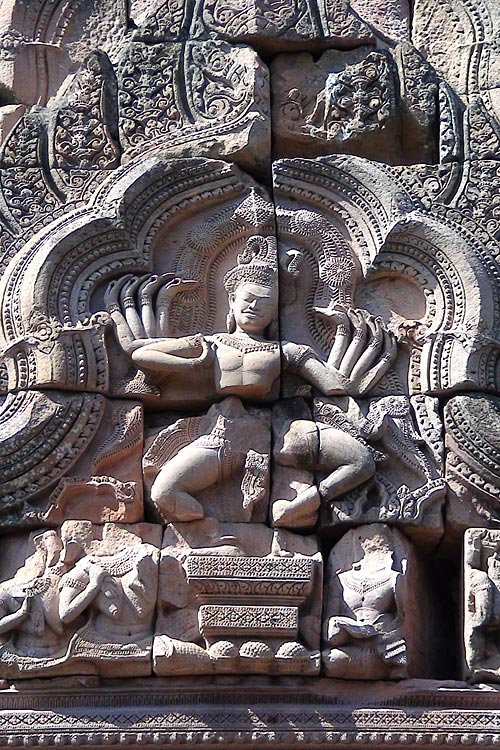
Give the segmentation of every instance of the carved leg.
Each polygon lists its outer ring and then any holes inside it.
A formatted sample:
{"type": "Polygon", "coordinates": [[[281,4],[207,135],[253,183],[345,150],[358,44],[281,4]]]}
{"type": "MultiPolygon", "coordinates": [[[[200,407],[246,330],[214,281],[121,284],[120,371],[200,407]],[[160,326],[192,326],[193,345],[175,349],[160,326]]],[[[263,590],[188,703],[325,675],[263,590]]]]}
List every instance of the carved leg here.
{"type": "Polygon", "coordinates": [[[402,676],[393,674],[391,666],[386,664],[375,647],[344,646],[343,648],[334,648],[323,652],[323,658],[325,665],[325,673],[328,677],[339,678],[358,679],[362,680],[366,679],[377,680],[387,678],[398,678],[402,676]]]}
{"type": "Polygon", "coordinates": [[[319,469],[325,471],[332,471],[320,482],[319,491],[322,499],[328,501],[348,492],[373,477],[375,473],[375,463],[368,448],[353,437],[337,429],[322,427],[320,431],[320,446],[319,469]]]}
{"type": "Polygon", "coordinates": [[[161,469],[151,488],[151,499],[165,520],[189,521],[203,518],[204,514],[203,508],[192,494],[203,490],[217,483],[221,475],[221,460],[218,449],[213,448],[186,446],[161,469]]]}

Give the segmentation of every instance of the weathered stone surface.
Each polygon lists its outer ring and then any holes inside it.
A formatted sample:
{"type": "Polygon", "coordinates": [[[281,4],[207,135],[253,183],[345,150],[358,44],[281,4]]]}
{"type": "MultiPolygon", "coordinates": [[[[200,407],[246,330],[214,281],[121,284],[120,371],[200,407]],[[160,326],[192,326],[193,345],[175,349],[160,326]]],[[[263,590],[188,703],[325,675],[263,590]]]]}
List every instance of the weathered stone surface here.
{"type": "Polygon", "coordinates": [[[398,679],[415,676],[429,676],[433,658],[432,647],[432,613],[423,571],[412,547],[402,534],[381,524],[374,524],[349,531],[335,546],[328,559],[325,583],[326,594],[323,624],[322,658],[326,676],[348,679],[398,679]]]}
{"type": "Polygon", "coordinates": [[[399,45],[391,55],[388,50],[374,51],[372,47],[361,47],[348,52],[329,50],[316,60],[309,52],[296,55],[281,55],[274,59],[270,68],[273,94],[273,127],[276,157],[293,156],[313,156],[331,153],[350,153],[394,164],[434,161],[436,150],[434,140],[437,85],[433,72],[410,45],[399,45]]]}
{"type": "Polygon", "coordinates": [[[463,594],[464,600],[463,624],[464,630],[465,657],[463,666],[465,677],[474,682],[500,682],[500,652],[498,640],[500,589],[500,536],[499,531],[469,528],[465,533],[464,544],[463,594]]]}
{"type": "Polygon", "coordinates": [[[87,521],[66,521],[59,529],[35,533],[28,537],[12,537],[2,547],[2,581],[0,585],[0,598],[2,642],[0,649],[0,676],[14,678],[73,674],[97,674],[108,677],[125,676],[147,676],[151,671],[151,652],[158,572],[158,559],[162,528],[147,524],[120,526],[109,524],[99,527],[87,521]]]}
{"type": "MultiPolygon", "coordinates": [[[[465,2],[451,3],[447,0],[416,0],[414,11],[412,40],[436,69],[443,74],[450,84],[460,92],[460,81],[468,80],[467,86],[476,80],[480,69],[477,65],[478,55],[483,47],[491,43],[495,46],[500,28],[500,13],[496,0],[481,0],[475,3],[465,2]],[[476,57],[476,64],[470,65],[470,54],[476,57]]],[[[498,85],[498,78],[495,78],[495,85],[498,85]]],[[[487,56],[484,62],[488,62],[487,56]]]]}
{"type": "Polygon", "coordinates": [[[270,477],[269,470],[271,441],[270,426],[270,414],[264,410],[246,409],[238,398],[229,396],[220,403],[212,406],[206,415],[179,419],[146,439],[143,464],[150,502],[163,521],[188,521],[208,517],[228,522],[263,522],[267,521],[270,477]]]}
{"type": "Polygon", "coordinates": [[[272,421],[273,435],[273,452],[271,510],[271,522],[274,527],[284,527],[290,529],[314,529],[317,523],[319,509],[321,501],[315,478],[315,470],[318,459],[319,441],[316,428],[313,421],[311,409],[304,399],[299,397],[294,399],[285,399],[277,403],[273,409],[272,421]]]}
{"type": "Polygon", "coordinates": [[[138,402],[106,399],[98,394],[66,394],[53,391],[27,391],[6,395],[1,407],[2,498],[0,502],[0,515],[3,528],[61,524],[66,519],[80,519],[98,523],[108,521],[135,522],[143,519],[143,482],[141,464],[143,437],[143,421],[142,406],[138,402]]]}
{"type": "MultiPolygon", "coordinates": [[[[430,211],[422,201],[423,192],[414,176],[410,182],[404,168],[387,169],[352,156],[304,160],[284,160],[274,165],[280,263],[284,266],[281,323],[282,336],[321,350],[327,358],[337,326],[335,305],[353,306],[383,320],[398,342],[397,356],[379,383],[373,383],[373,393],[433,393],[473,387],[488,390],[498,388],[497,298],[498,245],[489,233],[453,208],[435,204],[430,211]],[[299,195],[308,207],[297,207],[299,195]],[[325,205],[324,190],[331,196],[325,205]]],[[[349,320],[347,341],[357,327],[349,320]]],[[[379,356],[384,359],[384,347],[379,347],[379,356]]]]}
{"type": "Polygon", "coordinates": [[[448,497],[446,517],[447,530],[451,539],[460,539],[467,528],[476,527],[496,528],[500,523],[500,402],[498,398],[475,394],[454,397],[446,403],[444,411],[446,443],[446,479],[448,487],[448,497]]]}
{"type": "Polygon", "coordinates": [[[136,36],[141,39],[161,41],[186,37],[197,39],[219,38],[238,43],[245,42],[267,52],[310,45],[337,44],[342,47],[356,46],[369,40],[373,41],[376,34],[395,35],[407,33],[409,14],[404,0],[401,7],[392,7],[383,21],[378,13],[366,20],[372,21],[373,28],[359,15],[367,15],[363,0],[355,0],[352,4],[346,0],[278,0],[272,3],[263,3],[253,0],[242,6],[232,0],[188,0],[188,2],[158,2],[153,6],[136,3],[132,10],[139,26],[136,36]]]}
{"type": "Polygon", "coordinates": [[[421,545],[428,548],[436,545],[443,532],[442,511],[446,489],[443,466],[442,427],[436,399],[423,396],[388,396],[364,402],[360,401],[335,399],[315,401],[315,415],[320,437],[330,449],[328,456],[331,465],[322,469],[319,487],[322,503],[320,528],[334,532],[353,524],[379,522],[396,525],[421,545]]]}
{"type": "Polygon", "coordinates": [[[498,741],[495,692],[469,683],[497,680],[497,399],[500,392],[499,7],[491,0],[339,0],[135,0],[113,3],[7,0],[0,12],[0,248],[0,672],[0,746],[192,746],[315,747],[493,747],[498,741]],[[453,683],[460,668],[458,593],[463,532],[473,525],[486,527],[468,533],[465,580],[467,595],[465,682],[453,683]],[[327,559],[328,580],[324,596],[321,575],[327,559]]]}
{"type": "Polygon", "coordinates": [[[68,75],[76,72],[89,53],[99,49],[113,56],[127,30],[127,3],[123,0],[90,0],[69,6],[62,0],[29,0],[29,2],[3,2],[0,17],[0,80],[18,102],[30,105],[35,104],[45,105],[56,94],[68,75]]]}
{"type": "Polygon", "coordinates": [[[305,680],[301,678],[282,680],[257,676],[230,678],[232,684],[204,676],[194,684],[192,678],[147,681],[137,680],[133,691],[126,684],[115,684],[110,691],[97,690],[89,677],[79,679],[79,684],[64,685],[64,692],[48,687],[46,679],[43,692],[33,687],[33,681],[18,682],[15,689],[3,689],[1,694],[3,709],[0,719],[0,737],[5,746],[19,747],[42,740],[50,743],[56,735],[68,743],[73,737],[97,749],[104,741],[107,747],[117,748],[146,742],[178,748],[188,744],[197,750],[206,748],[207,738],[217,732],[218,744],[225,748],[264,748],[270,741],[285,748],[298,737],[301,746],[309,750],[336,745],[347,748],[383,747],[387,742],[412,748],[453,747],[464,739],[479,746],[494,747],[498,744],[500,715],[498,692],[492,685],[472,686],[460,681],[414,680],[375,682],[326,679],[305,680]],[[47,703],[57,699],[57,710],[47,703]]]}
{"type": "Polygon", "coordinates": [[[125,162],[163,151],[175,157],[202,156],[213,158],[228,157],[247,168],[264,170],[268,164],[270,151],[269,86],[267,69],[250,47],[232,48],[222,41],[148,44],[136,41],[123,49],[117,70],[119,93],[119,127],[125,162]]]}
{"type": "Polygon", "coordinates": [[[285,531],[273,531],[264,525],[219,523],[212,518],[185,524],[171,524],[165,529],[160,566],[159,604],[154,647],[154,668],[157,675],[228,673],[287,674],[319,674],[319,625],[322,591],[322,572],[321,555],[314,537],[304,537],[285,531]]]}

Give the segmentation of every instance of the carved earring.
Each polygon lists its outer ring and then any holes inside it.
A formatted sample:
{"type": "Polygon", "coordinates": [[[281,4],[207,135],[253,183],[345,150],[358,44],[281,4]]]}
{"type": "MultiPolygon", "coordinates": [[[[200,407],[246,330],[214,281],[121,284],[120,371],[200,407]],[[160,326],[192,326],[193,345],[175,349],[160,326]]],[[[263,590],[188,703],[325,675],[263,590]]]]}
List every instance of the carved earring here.
{"type": "Polygon", "coordinates": [[[231,309],[226,318],[226,324],[227,332],[230,333],[234,333],[236,329],[236,324],[234,314],[231,309]]]}

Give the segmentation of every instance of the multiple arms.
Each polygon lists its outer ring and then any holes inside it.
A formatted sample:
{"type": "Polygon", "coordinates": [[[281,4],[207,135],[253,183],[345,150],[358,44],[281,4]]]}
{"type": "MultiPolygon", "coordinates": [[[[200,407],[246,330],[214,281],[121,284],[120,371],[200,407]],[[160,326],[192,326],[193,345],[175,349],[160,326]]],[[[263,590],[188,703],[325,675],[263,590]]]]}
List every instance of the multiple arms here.
{"type": "Polygon", "coordinates": [[[327,396],[347,394],[360,397],[367,395],[388,371],[396,356],[396,342],[393,334],[387,330],[381,318],[374,318],[363,310],[338,308],[330,311],[316,309],[316,312],[326,318],[329,325],[335,326],[331,350],[326,361],[320,360],[312,349],[287,342],[283,344],[284,359],[294,364],[296,372],[327,396]]]}
{"type": "Polygon", "coordinates": [[[105,294],[105,305],[114,322],[118,339],[121,346],[131,357],[137,366],[156,371],[177,372],[201,364],[209,357],[210,349],[205,339],[201,336],[181,338],[169,338],[168,312],[175,296],[181,292],[192,289],[196,282],[192,281],[184,281],[171,274],[149,275],[138,278],[128,275],[110,283],[105,294]],[[154,305],[152,299],[156,296],[154,305]]]}
{"type": "MultiPolygon", "coordinates": [[[[181,372],[209,361],[213,354],[205,338],[200,335],[180,338],[170,338],[169,313],[173,300],[177,294],[191,290],[197,282],[181,280],[172,274],[137,276],[128,275],[109,284],[105,297],[106,308],[114,321],[119,342],[138,367],[154,371],[181,372]]],[[[367,311],[339,306],[335,308],[315,309],[316,314],[323,317],[330,328],[333,342],[329,355],[324,362],[311,348],[284,341],[282,347],[285,362],[326,396],[339,395],[366,396],[389,370],[396,356],[396,343],[394,335],[388,331],[382,319],[370,315],[367,311]]]]}

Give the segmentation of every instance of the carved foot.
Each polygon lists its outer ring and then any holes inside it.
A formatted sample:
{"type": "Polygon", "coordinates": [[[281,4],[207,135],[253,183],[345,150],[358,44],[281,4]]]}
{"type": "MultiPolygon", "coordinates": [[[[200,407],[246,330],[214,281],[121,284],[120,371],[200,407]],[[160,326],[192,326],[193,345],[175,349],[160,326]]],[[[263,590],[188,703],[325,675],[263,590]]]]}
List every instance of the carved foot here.
{"type": "Polygon", "coordinates": [[[317,511],[321,503],[319,493],[316,487],[312,486],[300,493],[294,500],[290,501],[281,499],[273,503],[272,510],[272,519],[273,525],[277,527],[300,528],[314,526],[317,519],[317,511]]]}
{"type": "Polygon", "coordinates": [[[173,521],[186,522],[197,520],[204,518],[204,510],[201,504],[191,496],[186,493],[181,499],[165,498],[158,500],[153,499],[154,504],[165,522],[169,523],[173,521]]]}

